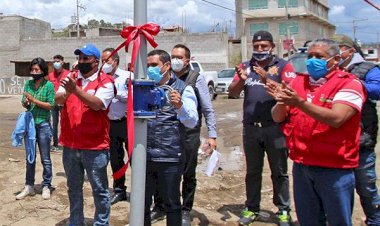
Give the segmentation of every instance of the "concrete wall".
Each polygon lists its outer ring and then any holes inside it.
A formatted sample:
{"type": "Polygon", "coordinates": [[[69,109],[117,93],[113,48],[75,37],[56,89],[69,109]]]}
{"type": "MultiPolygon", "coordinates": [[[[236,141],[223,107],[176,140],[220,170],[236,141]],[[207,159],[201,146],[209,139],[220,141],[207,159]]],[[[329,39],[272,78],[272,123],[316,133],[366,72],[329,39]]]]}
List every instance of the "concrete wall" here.
{"type": "Polygon", "coordinates": [[[22,94],[23,92],[24,86],[25,84],[30,78],[15,76],[11,76],[13,77],[0,77],[0,95],[15,95],[22,94]]]}
{"type": "MultiPolygon", "coordinates": [[[[18,19],[9,20],[5,23],[0,22],[0,30],[5,32],[0,32],[0,65],[2,65],[2,69],[0,73],[0,85],[1,87],[0,94],[19,94],[13,90],[19,90],[13,83],[11,79],[15,77],[15,64],[9,61],[30,61],[36,57],[41,57],[47,60],[52,60],[52,57],[57,54],[64,56],[66,62],[72,63],[77,59],[74,54],[74,50],[90,42],[95,44],[101,50],[110,47],[115,48],[125,40],[118,36],[85,37],[77,38],[51,38],[50,24],[47,27],[45,22],[29,20],[20,16],[18,19]],[[47,34],[46,30],[50,31],[47,34]]],[[[155,39],[158,44],[158,48],[168,51],[169,53],[174,45],[179,43],[187,45],[192,52],[192,56],[198,61],[202,63],[204,70],[220,70],[226,68],[229,62],[228,37],[228,33],[195,33],[191,34],[185,33],[171,33],[161,32],[155,39]]],[[[133,45],[129,49],[130,53],[126,53],[123,49],[119,51],[121,62],[120,67],[125,69],[128,62],[129,64],[133,45]]],[[[148,51],[153,49],[148,43],[148,51]]]]}
{"type": "MultiPolygon", "coordinates": [[[[194,59],[201,63],[204,70],[220,70],[226,68],[228,65],[229,58],[228,43],[228,34],[225,32],[221,33],[160,33],[155,40],[156,40],[159,45],[158,48],[162,49],[170,53],[171,50],[174,45],[180,43],[188,46],[191,51],[191,55],[194,59]]],[[[148,48],[148,51],[152,49],[153,48],[148,48]]]]}
{"type": "MultiPolygon", "coordinates": [[[[110,47],[116,47],[124,41],[120,36],[102,36],[104,37],[70,38],[42,39],[31,39],[19,41],[19,47],[12,51],[1,51],[0,62],[3,70],[1,71],[0,76],[14,76],[14,64],[9,63],[11,60],[16,61],[29,61],[36,57],[41,57],[50,61],[55,54],[60,54],[65,57],[65,61],[72,63],[76,60],[76,56],[72,53],[75,49],[84,45],[89,42],[93,43],[101,50],[110,47]]],[[[205,70],[217,70],[225,68],[228,64],[228,37],[227,33],[202,33],[196,34],[174,33],[163,33],[158,35],[155,39],[159,46],[157,48],[163,49],[170,52],[172,48],[175,44],[180,43],[187,45],[192,50],[192,55],[197,60],[202,63],[205,70]]],[[[120,59],[127,59],[121,62],[121,66],[125,68],[126,62],[130,62],[130,53],[125,53],[124,49],[119,51],[120,59]]],[[[152,47],[148,46],[148,51],[152,50],[152,47]]],[[[132,51],[132,45],[128,50],[132,51]]]]}
{"type": "Polygon", "coordinates": [[[8,51],[14,51],[19,49],[19,47],[21,39],[21,26],[20,24],[21,20],[10,17],[0,17],[0,50],[1,52],[8,51]]]}

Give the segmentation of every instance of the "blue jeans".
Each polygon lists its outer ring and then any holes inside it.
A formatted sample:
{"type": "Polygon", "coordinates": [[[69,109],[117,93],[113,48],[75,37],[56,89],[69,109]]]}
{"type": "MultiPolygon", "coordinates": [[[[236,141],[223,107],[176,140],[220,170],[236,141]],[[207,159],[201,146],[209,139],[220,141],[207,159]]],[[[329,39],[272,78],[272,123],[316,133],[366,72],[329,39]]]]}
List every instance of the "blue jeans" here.
{"type": "Polygon", "coordinates": [[[52,130],[53,140],[53,145],[54,147],[58,147],[58,135],[59,117],[61,107],[59,106],[54,106],[51,111],[52,115],[52,126],[53,132],[52,130]]]}
{"type": "Polygon", "coordinates": [[[108,188],[107,167],[109,159],[109,150],[76,150],[65,147],[63,149],[63,162],[65,173],[67,177],[68,194],[70,203],[70,225],[76,226],[84,224],[83,201],[83,194],[84,172],[85,170],[92,189],[95,206],[94,226],[109,225],[110,209],[110,194],[108,188]]]}
{"type": "Polygon", "coordinates": [[[293,168],[294,198],[297,216],[299,222],[301,226],[318,225],[326,225],[326,218],[330,226],[351,226],[352,224],[351,218],[354,201],[355,178],[353,169],[338,169],[307,166],[296,163],[294,163],[293,168]]]}
{"type": "Polygon", "coordinates": [[[360,197],[360,201],[364,212],[366,216],[366,224],[370,226],[373,225],[380,225],[380,208],[378,207],[380,204],[380,200],[376,183],[376,169],[375,165],[376,159],[376,155],[374,149],[361,149],[359,153],[360,160],[359,161],[359,168],[355,169],[356,191],[360,197]]]}
{"type": "MultiPolygon", "coordinates": [[[[36,130],[36,143],[38,146],[40,152],[41,162],[43,166],[43,179],[42,186],[46,186],[50,188],[52,179],[52,164],[50,156],[51,129],[49,122],[44,122],[35,126],[36,130]]],[[[26,185],[34,186],[35,178],[35,173],[36,161],[31,164],[26,160],[26,185]]]]}

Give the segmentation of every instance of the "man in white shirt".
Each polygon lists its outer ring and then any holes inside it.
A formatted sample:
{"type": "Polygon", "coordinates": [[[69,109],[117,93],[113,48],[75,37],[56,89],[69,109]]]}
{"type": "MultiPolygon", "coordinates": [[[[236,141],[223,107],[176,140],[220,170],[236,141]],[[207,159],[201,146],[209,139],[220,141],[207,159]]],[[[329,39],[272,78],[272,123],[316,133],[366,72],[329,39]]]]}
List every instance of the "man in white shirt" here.
{"type": "MultiPolygon", "coordinates": [[[[106,73],[113,76],[117,92],[110,105],[108,116],[110,121],[110,159],[112,171],[114,174],[123,167],[124,163],[125,150],[127,150],[126,118],[127,102],[127,95],[128,95],[126,82],[131,73],[131,72],[120,69],[119,66],[120,59],[117,51],[111,58],[110,56],[114,49],[112,48],[105,48],[102,53],[102,61],[104,64],[102,70],[106,73]]],[[[123,176],[113,182],[113,187],[114,193],[111,197],[111,205],[112,205],[120,201],[127,200],[127,196],[125,182],[125,173],[123,176]]]]}

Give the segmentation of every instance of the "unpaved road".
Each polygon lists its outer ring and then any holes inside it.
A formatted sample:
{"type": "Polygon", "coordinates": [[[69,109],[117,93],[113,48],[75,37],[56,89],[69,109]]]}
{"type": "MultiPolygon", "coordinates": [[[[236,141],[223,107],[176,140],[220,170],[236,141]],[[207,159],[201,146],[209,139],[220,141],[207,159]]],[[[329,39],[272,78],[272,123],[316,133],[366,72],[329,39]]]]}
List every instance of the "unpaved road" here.
{"type": "MultiPolygon", "coordinates": [[[[15,201],[15,194],[23,188],[25,180],[25,153],[23,148],[11,148],[10,135],[15,125],[17,114],[23,110],[20,103],[21,96],[0,96],[0,197],[0,225],[27,226],[38,226],[67,225],[67,220],[69,213],[69,209],[65,174],[60,153],[52,153],[53,171],[53,185],[55,189],[50,200],[43,200],[40,194],[19,201],[15,201]]],[[[242,132],[242,100],[232,100],[219,97],[213,102],[217,115],[218,137],[218,149],[222,154],[220,170],[211,177],[207,177],[203,172],[206,163],[201,157],[197,175],[198,184],[194,209],[191,214],[193,220],[191,225],[237,225],[238,216],[243,206],[245,199],[245,186],[244,181],[245,167],[241,136],[242,132]]],[[[275,225],[274,213],[278,210],[272,203],[272,188],[268,165],[266,165],[263,174],[262,199],[261,205],[263,211],[270,213],[271,217],[251,225],[275,225]]],[[[111,212],[111,224],[117,226],[127,225],[130,206],[129,202],[120,202],[113,206],[111,212]]],[[[85,181],[84,190],[84,200],[86,221],[90,224],[93,218],[94,206],[89,183],[85,181]]],[[[353,219],[355,226],[362,225],[364,216],[359,203],[358,197],[356,197],[353,219]]],[[[36,188],[42,179],[42,169],[38,154],[36,173],[36,188]]],[[[130,170],[128,170],[127,180],[128,190],[130,192],[130,170]]],[[[109,166],[109,184],[112,185],[111,171],[109,166]]],[[[157,226],[166,225],[164,221],[154,224],[157,226]]],[[[293,210],[292,215],[294,221],[297,221],[293,210]]],[[[204,128],[201,135],[206,136],[204,128]]],[[[292,164],[289,159],[289,170],[292,164]]]]}

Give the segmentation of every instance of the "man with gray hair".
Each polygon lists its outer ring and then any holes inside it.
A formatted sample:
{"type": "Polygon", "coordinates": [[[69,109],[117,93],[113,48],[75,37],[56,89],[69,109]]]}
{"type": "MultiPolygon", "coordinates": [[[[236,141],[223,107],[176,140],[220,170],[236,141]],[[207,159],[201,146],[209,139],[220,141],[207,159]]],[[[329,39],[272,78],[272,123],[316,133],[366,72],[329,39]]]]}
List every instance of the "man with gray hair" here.
{"type": "Polygon", "coordinates": [[[274,97],[277,102],[272,109],[273,119],[278,122],[283,122],[283,131],[286,138],[290,157],[294,162],[293,168],[294,198],[298,221],[302,225],[326,225],[326,220],[330,226],[352,225],[351,217],[353,208],[355,183],[354,170],[358,165],[359,155],[358,155],[360,131],[360,113],[366,97],[363,85],[354,75],[339,70],[338,65],[340,58],[338,45],[334,41],[327,39],[317,39],[310,44],[306,64],[309,75],[298,75],[289,86],[272,81],[268,81],[266,87],[268,93],[274,97]]]}

